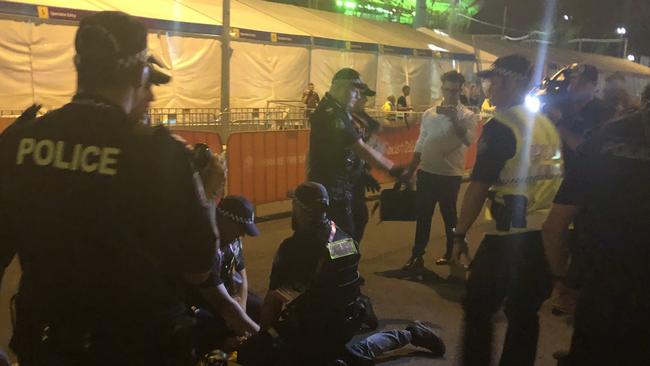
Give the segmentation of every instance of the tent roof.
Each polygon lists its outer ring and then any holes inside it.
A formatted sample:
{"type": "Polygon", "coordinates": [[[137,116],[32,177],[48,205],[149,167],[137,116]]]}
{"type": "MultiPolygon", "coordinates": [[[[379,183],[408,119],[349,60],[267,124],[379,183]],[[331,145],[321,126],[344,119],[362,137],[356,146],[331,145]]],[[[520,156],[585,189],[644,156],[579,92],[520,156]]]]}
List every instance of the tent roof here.
{"type": "MultiPolygon", "coordinates": [[[[405,25],[363,19],[347,15],[258,0],[231,0],[231,27],[254,31],[306,37],[310,36],[329,40],[355,42],[373,45],[383,45],[401,48],[398,52],[405,54],[413,54],[409,49],[428,50],[430,44],[454,54],[473,55],[452,43],[446,43],[405,25]]],[[[99,11],[104,10],[120,10],[139,17],[167,21],[162,29],[173,30],[178,26],[174,22],[203,25],[218,26],[222,25],[222,0],[142,0],[138,1],[128,0],[13,0],[14,3],[37,5],[75,10],[99,11]]],[[[268,36],[257,38],[253,35],[252,39],[268,40],[268,36]]],[[[376,46],[367,47],[361,49],[376,50],[376,46]]],[[[9,3],[1,0],[0,5],[9,3]]],[[[23,15],[37,15],[22,12],[23,15]]],[[[180,25],[179,30],[184,31],[180,25]]]]}
{"type": "Polygon", "coordinates": [[[373,43],[377,43],[372,39],[353,31],[348,27],[340,27],[301,7],[266,1],[252,0],[235,0],[253,7],[263,12],[269,16],[276,18],[291,24],[302,31],[316,37],[358,42],[373,43]]]}
{"type": "MultiPolygon", "coordinates": [[[[547,50],[546,58],[548,63],[552,63],[560,67],[576,62],[592,64],[604,73],[624,72],[622,73],[641,75],[646,77],[650,77],[650,68],[642,65],[619,58],[608,56],[586,53],[549,46],[547,50]]],[[[532,60],[536,60],[539,54],[541,48],[539,43],[531,42],[519,42],[504,40],[497,36],[454,35],[454,38],[470,45],[474,45],[479,49],[494,55],[499,56],[515,53],[520,53],[532,60]]]]}

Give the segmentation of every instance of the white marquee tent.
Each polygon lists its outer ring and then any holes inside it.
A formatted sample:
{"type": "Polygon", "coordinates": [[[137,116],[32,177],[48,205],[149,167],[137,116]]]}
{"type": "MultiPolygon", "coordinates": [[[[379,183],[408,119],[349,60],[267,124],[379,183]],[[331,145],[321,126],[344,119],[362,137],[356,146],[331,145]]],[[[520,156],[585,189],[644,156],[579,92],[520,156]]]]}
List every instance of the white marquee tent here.
{"type": "Polygon", "coordinates": [[[635,94],[639,94],[644,86],[650,83],[650,68],[621,58],[581,52],[550,46],[546,47],[546,52],[542,58],[542,48],[540,43],[532,42],[510,41],[498,35],[458,35],[450,36],[424,28],[418,28],[419,31],[439,41],[450,42],[460,49],[466,52],[474,53],[481,69],[488,68],[497,57],[515,53],[519,53],[527,56],[532,60],[544,60],[546,73],[550,73],[572,63],[579,62],[593,65],[599,69],[601,76],[601,85],[606,77],[616,72],[624,74],[630,91],[635,94]]]}
{"type": "MultiPolygon", "coordinates": [[[[443,40],[438,40],[404,25],[372,21],[338,14],[257,0],[231,0],[232,48],[230,85],[231,107],[265,107],[267,100],[299,99],[308,81],[313,81],[321,94],[325,91],[334,72],[343,67],[352,67],[360,71],[366,82],[377,90],[376,104],[380,104],[389,94],[399,95],[402,85],[410,84],[412,88],[412,104],[425,105],[439,96],[439,74],[453,68],[470,75],[474,70],[474,54],[443,40]]],[[[219,107],[221,75],[221,46],[220,42],[222,5],[220,0],[40,0],[17,0],[13,2],[0,1],[0,74],[4,82],[0,86],[0,109],[20,109],[34,102],[43,103],[47,109],[59,106],[66,102],[74,92],[76,83],[72,60],[74,53],[73,40],[78,20],[89,11],[120,10],[139,17],[149,25],[149,48],[167,67],[173,78],[172,82],[155,90],[157,98],[153,107],[188,108],[219,107]]]]}

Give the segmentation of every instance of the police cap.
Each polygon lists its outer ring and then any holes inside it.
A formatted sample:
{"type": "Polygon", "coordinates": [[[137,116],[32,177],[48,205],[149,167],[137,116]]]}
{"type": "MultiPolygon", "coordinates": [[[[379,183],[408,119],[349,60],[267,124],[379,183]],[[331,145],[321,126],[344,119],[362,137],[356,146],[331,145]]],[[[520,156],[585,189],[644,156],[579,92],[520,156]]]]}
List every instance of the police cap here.
{"type": "Polygon", "coordinates": [[[251,236],[259,236],[259,230],[255,224],[254,205],[243,196],[230,195],[223,198],[219,203],[217,207],[217,212],[222,216],[224,216],[238,223],[242,224],[246,233],[251,236]]]}
{"type": "Polygon", "coordinates": [[[299,185],[294,192],[293,196],[294,200],[301,206],[310,211],[317,211],[324,212],[329,205],[329,196],[325,187],[317,182],[308,181],[299,185]]]}
{"type": "Polygon", "coordinates": [[[75,64],[83,69],[84,65],[95,65],[99,64],[113,69],[120,68],[126,69],[139,62],[145,63],[148,57],[147,44],[147,27],[136,18],[120,11],[103,11],[84,17],[81,21],[75,37],[75,64]]]}
{"type": "Polygon", "coordinates": [[[149,56],[148,60],[147,60],[150,71],[149,82],[155,85],[160,85],[167,84],[171,80],[171,76],[162,71],[163,67],[162,63],[153,56],[149,56]]]}
{"type": "Polygon", "coordinates": [[[490,78],[494,76],[500,76],[521,81],[527,81],[530,79],[532,70],[530,62],[524,55],[514,54],[497,58],[489,69],[477,73],[477,76],[481,78],[490,78]]]}

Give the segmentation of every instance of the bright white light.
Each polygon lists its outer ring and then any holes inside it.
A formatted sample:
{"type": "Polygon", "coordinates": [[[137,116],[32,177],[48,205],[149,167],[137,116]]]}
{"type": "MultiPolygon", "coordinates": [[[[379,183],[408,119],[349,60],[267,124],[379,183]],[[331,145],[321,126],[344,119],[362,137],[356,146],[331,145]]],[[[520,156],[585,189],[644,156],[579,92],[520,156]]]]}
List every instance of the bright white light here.
{"type": "Polygon", "coordinates": [[[525,99],[525,105],[528,110],[534,113],[536,113],[540,110],[541,106],[541,103],[538,97],[527,95],[525,99]]]}
{"type": "Polygon", "coordinates": [[[625,35],[627,32],[627,31],[625,27],[618,27],[616,30],[617,34],[621,35],[625,35]]]}
{"type": "Polygon", "coordinates": [[[433,51],[445,52],[449,52],[448,50],[440,47],[433,44],[428,44],[428,48],[433,51]]]}
{"type": "Polygon", "coordinates": [[[634,62],[636,59],[635,55],[631,54],[629,54],[628,56],[627,54],[627,59],[630,61],[634,62]]]}
{"type": "Polygon", "coordinates": [[[446,33],[438,29],[433,29],[434,33],[442,36],[448,37],[450,36],[446,33]]]}
{"type": "Polygon", "coordinates": [[[564,14],[563,17],[564,20],[567,21],[571,18],[566,14],[564,14]]]}

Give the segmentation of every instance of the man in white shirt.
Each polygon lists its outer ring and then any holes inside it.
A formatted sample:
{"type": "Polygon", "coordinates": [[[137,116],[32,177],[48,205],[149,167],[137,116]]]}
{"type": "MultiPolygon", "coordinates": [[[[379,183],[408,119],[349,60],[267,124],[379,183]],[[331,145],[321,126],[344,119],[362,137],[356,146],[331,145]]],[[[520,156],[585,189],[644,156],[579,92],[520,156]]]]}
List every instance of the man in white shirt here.
{"type": "Polygon", "coordinates": [[[455,71],[451,71],[441,75],[443,100],[441,106],[429,108],[423,116],[418,139],[408,172],[410,177],[417,170],[417,205],[418,215],[415,240],[411,258],[404,266],[403,270],[420,270],[424,267],[422,258],[429,240],[432,219],[436,203],[439,203],[445,226],[447,242],[445,255],[435,262],[439,265],[448,264],[453,245],[453,230],[456,225],[457,217],[456,203],[464,168],[466,148],[474,141],[478,116],[460,104],[460,93],[465,80],[462,74],[455,71]]]}

